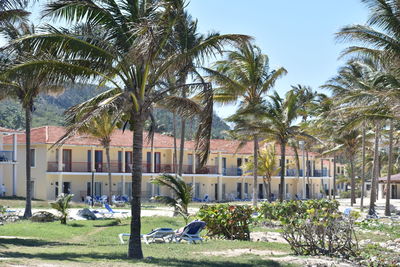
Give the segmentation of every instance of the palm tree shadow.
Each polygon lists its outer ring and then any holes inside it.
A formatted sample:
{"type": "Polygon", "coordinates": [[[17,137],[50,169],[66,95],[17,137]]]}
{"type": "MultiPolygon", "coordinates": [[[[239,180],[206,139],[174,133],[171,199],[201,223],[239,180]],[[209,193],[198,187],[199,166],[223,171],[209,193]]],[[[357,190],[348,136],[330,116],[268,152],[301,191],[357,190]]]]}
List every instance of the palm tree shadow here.
{"type": "Polygon", "coordinates": [[[59,261],[59,260],[75,262],[80,262],[80,258],[87,258],[100,261],[107,260],[111,260],[129,262],[133,264],[142,262],[152,264],[156,266],[165,266],[180,267],[193,266],[216,267],[234,266],[243,267],[257,266],[278,267],[284,266],[279,263],[271,260],[256,259],[250,260],[246,263],[237,263],[232,261],[226,260],[210,261],[212,260],[196,260],[172,258],[147,258],[142,261],[132,261],[126,258],[126,254],[120,253],[110,253],[106,254],[96,253],[86,254],[65,252],[67,253],[35,253],[11,252],[4,251],[6,252],[0,252],[0,257],[13,258],[20,258],[42,260],[50,260],[59,261]]]}
{"type": "Polygon", "coordinates": [[[0,246],[8,248],[7,247],[7,245],[11,245],[29,247],[53,246],[82,246],[82,244],[71,243],[61,242],[52,241],[48,241],[37,239],[7,238],[0,238],[0,246]]]}

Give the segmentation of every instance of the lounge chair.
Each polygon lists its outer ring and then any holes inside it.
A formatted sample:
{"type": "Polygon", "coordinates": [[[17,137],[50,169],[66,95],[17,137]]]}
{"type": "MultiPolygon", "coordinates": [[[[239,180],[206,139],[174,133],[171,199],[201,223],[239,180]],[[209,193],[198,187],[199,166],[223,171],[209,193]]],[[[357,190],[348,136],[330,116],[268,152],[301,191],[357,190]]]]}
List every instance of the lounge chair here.
{"type": "MultiPolygon", "coordinates": [[[[158,228],[156,229],[151,231],[150,233],[141,235],[141,237],[147,245],[148,244],[158,242],[162,242],[164,243],[168,241],[171,242],[174,240],[175,236],[175,231],[171,228],[158,228]]],[[[122,233],[118,235],[121,244],[125,244],[123,237],[130,237],[130,234],[124,233],[122,233]]]]}
{"type": "Polygon", "coordinates": [[[206,224],[205,222],[196,220],[190,223],[184,227],[183,231],[179,233],[179,232],[175,234],[175,239],[178,243],[179,242],[183,240],[187,241],[190,243],[196,243],[196,241],[198,241],[202,242],[203,240],[200,236],[200,232],[205,228],[206,224]]]}
{"type": "Polygon", "coordinates": [[[120,214],[123,215],[128,216],[128,212],[125,212],[115,211],[108,205],[110,204],[105,203],[104,206],[106,208],[107,212],[99,212],[102,214],[106,215],[110,215],[110,217],[112,217],[116,214],[120,214]]]}

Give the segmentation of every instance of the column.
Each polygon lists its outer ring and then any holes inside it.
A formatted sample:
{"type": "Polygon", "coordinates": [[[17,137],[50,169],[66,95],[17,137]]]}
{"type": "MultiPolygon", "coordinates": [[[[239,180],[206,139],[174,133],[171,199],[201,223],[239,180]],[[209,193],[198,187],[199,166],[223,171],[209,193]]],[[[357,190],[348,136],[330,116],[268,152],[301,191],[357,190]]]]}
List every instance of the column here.
{"type": "Polygon", "coordinates": [[[125,175],[122,175],[122,195],[125,195],[125,191],[126,193],[125,188],[125,182],[126,184],[125,179],[125,175]]]}
{"type": "MultiPolygon", "coordinates": [[[[125,152],[125,148],[122,148],[122,173],[125,173],[126,171],[126,165],[125,152]]],[[[124,193],[126,191],[123,191],[123,195],[124,193]]]]}
{"type": "Polygon", "coordinates": [[[95,172],[96,171],[95,164],[95,148],[93,147],[91,147],[91,168],[92,172],[95,172]]]}
{"type": "Polygon", "coordinates": [[[58,194],[59,196],[62,192],[63,194],[63,175],[64,174],[60,173],[58,175],[58,194]]]}
{"type": "Polygon", "coordinates": [[[241,187],[242,195],[242,199],[246,199],[245,192],[244,188],[245,190],[245,177],[243,177],[242,180],[241,187]]]}
{"type": "Polygon", "coordinates": [[[222,175],[222,161],[221,152],[218,152],[218,174],[222,175]]]}
{"type": "MultiPolygon", "coordinates": [[[[150,172],[153,173],[155,172],[155,163],[154,150],[152,149],[150,153],[150,172]]],[[[147,157],[145,157],[143,158],[147,160],[147,157]]]]}
{"type": "Polygon", "coordinates": [[[195,198],[196,196],[196,185],[195,187],[196,183],[196,179],[195,176],[192,176],[192,190],[193,194],[192,197],[195,198]]]}
{"type": "Polygon", "coordinates": [[[58,172],[62,172],[63,171],[62,158],[62,147],[60,147],[56,150],[57,156],[57,166],[58,172]]]}
{"type": "Polygon", "coordinates": [[[16,165],[17,159],[17,135],[15,134],[13,134],[13,160],[14,164],[12,166],[12,173],[13,177],[12,184],[12,196],[16,196],[17,175],[17,163],[16,165]]]}
{"type": "Polygon", "coordinates": [[[223,180],[222,176],[218,176],[218,185],[217,183],[218,189],[217,188],[218,192],[218,200],[222,200],[222,181],[223,183],[222,179],[223,180]]]}
{"type": "Polygon", "coordinates": [[[193,170],[193,174],[197,173],[196,172],[196,167],[197,169],[196,164],[196,152],[194,149],[192,153],[193,153],[193,165],[192,166],[193,170]]]}
{"type": "MultiPolygon", "coordinates": [[[[385,187],[384,183],[379,183],[378,186],[378,199],[383,199],[384,197],[384,185],[385,187]]],[[[371,190],[373,190],[372,187],[371,190]]]]}

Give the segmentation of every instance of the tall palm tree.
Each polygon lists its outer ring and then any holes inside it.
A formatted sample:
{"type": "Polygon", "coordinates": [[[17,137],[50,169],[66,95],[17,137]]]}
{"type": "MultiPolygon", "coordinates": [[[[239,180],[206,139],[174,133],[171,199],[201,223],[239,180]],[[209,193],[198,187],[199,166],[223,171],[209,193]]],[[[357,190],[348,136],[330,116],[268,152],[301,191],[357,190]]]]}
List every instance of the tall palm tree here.
{"type": "Polygon", "coordinates": [[[20,102],[25,112],[26,158],[26,202],[24,214],[24,218],[32,217],[31,204],[32,197],[31,192],[31,129],[32,113],[35,109],[33,104],[40,93],[45,93],[51,91],[58,91],[63,89],[59,84],[57,80],[52,73],[44,69],[37,69],[30,66],[31,62],[38,60],[48,59],[48,55],[36,52],[33,45],[25,43],[15,43],[14,41],[25,36],[30,35],[35,33],[35,27],[31,24],[23,21],[18,23],[4,22],[0,27],[0,33],[5,37],[8,42],[1,50],[0,65],[0,98],[15,98],[20,102]],[[27,66],[21,70],[20,66],[27,66]]]}
{"type": "Polygon", "coordinates": [[[28,16],[30,13],[27,11],[25,9],[30,1],[28,0],[0,0],[0,24],[6,23],[9,22],[14,22],[24,20],[26,20],[28,16]]]}
{"type": "Polygon", "coordinates": [[[189,55],[201,52],[207,55],[221,50],[224,44],[246,40],[250,38],[242,35],[216,36],[205,41],[182,54],[169,52],[169,40],[184,7],[182,1],[108,0],[81,1],[75,0],[67,1],[59,0],[49,3],[44,15],[65,20],[72,24],[84,23],[79,31],[72,31],[49,29],[49,33],[40,34],[26,38],[21,41],[33,43],[37,49],[43,49],[62,56],[63,60],[52,62],[35,62],[34,66],[38,68],[47,68],[69,75],[60,75],[60,79],[67,79],[72,76],[83,81],[94,81],[110,85],[111,89],[84,103],[69,110],[70,119],[80,116],[82,125],[104,110],[115,107],[121,120],[127,123],[132,131],[133,147],[131,218],[131,234],[129,242],[128,257],[139,259],[143,258],[140,238],[141,226],[140,212],[141,200],[143,131],[145,123],[149,118],[153,105],[162,102],[182,116],[192,116],[201,112],[199,133],[196,137],[202,165],[207,162],[212,111],[212,88],[205,83],[195,84],[203,88],[202,97],[203,110],[199,110],[199,104],[190,100],[175,96],[167,96],[170,92],[179,91],[179,87],[165,89],[159,87],[160,82],[177,69],[189,55]]]}
{"type": "Polygon", "coordinates": [[[299,107],[297,101],[297,95],[291,90],[286,94],[285,99],[282,99],[277,92],[270,96],[270,101],[266,105],[266,109],[262,116],[264,117],[263,121],[260,125],[263,129],[263,133],[267,136],[267,140],[274,141],[280,145],[280,170],[281,168],[280,177],[279,200],[283,201],[284,197],[285,177],[286,151],[286,147],[290,139],[300,136],[306,136],[306,134],[302,131],[298,125],[295,125],[298,114],[299,107]]]}
{"type": "MultiPolygon", "coordinates": [[[[112,135],[117,128],[117,124],[115,120],[115,116],[112,115],[110,111],[102,113],[98,116],[94,118],[86,124],[77,126],[75,127],[76,121],[72,124],[66,126],[77,131],[82,134],[87,134],[99,140],[100,144],[102,145],[106,152],[107,165],[108,177],[109,190],[108,199],[109,203],[111,203],[112,197],[112,175],[110,155],[110,149],[111,139],[112,135]]],[[[79,122],[79,118],[75,118],[78,120],[79,122]]]]}
{"type": "MultiPolygon", "coordinates": [[[[226,60],[216,61],[213,69],[206,69],[210,79],[218,85],[215,91],[214,101],[226,104],[239,103],[242,108],[250,107],[256,107],[262,104],[263,98],[274,86],[277,80],[286,75],[287,71],[283,68],[279,68],[275,70],[270,70],[269,60],[268,56],[262,53],[260,48],[250,43],[244,43],[236,46],[236,50],[228,52],[226,60]]],[[[254,156],[253,187],[253,205],[257,205],[257,173],[258,141],[259,137],[255,131],[252,137],[254,145],[253,158],[254,156]]]]}

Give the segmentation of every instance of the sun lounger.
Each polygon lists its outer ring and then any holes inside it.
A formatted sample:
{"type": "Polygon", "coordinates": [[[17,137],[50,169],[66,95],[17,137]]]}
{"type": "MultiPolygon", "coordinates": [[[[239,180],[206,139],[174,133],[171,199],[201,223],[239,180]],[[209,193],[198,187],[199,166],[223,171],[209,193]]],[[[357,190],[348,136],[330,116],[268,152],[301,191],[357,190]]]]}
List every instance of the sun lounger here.
{"type": "MultiPolygon", "coordinates": [[[[175,231],[171,228],[158,228],[154,230],[147,234],[141,235],[141,237],[146,244],[148,244],[158,242],[162,242],[164,243],[168,241],[171,242],[174,240],[175,236],[175,231]]],[[[130,237],[130,234],[126,233],[122,233],[118,235],[121,244],[125,243],[123,239],[123,237],[130,237]]]]}
{"type": "MultiPolygon", "coordinates": [[[[200,232],[204,229],[206,224],[205,222],[196,220],[197,221],[193,221],[184,227],[182,231],[175,231],[170,228],[159,228],[154,230],[147,234],[141,235],[141,237],[146,244],[149,244],[155,242],[167,242],[167,241],[171,242],[175,241],[176,242],[180,242],[183,240],[187,241],[190,243],[195,243],[198,241],[202,242],[204,240],[199,236],[200,232]]],[[[121,244],[125,243],[122,237],[130,237],[130,233],[122,233],[118,235],[121,244]]]]}
{"type": "Polygon", "coordinates": [[[202,242],[203,240],[200,236],[200,232],[205,228],[206,224],[205,222],[196,220],[190,223],[186,226],[184,227],[183,231],[179,233],[179,232],[175,234],[175,239],[178,243],[179,242],[183,240],[187,241],[190,243],[196,243],[196,241],[198,241],[202,242]]]}

